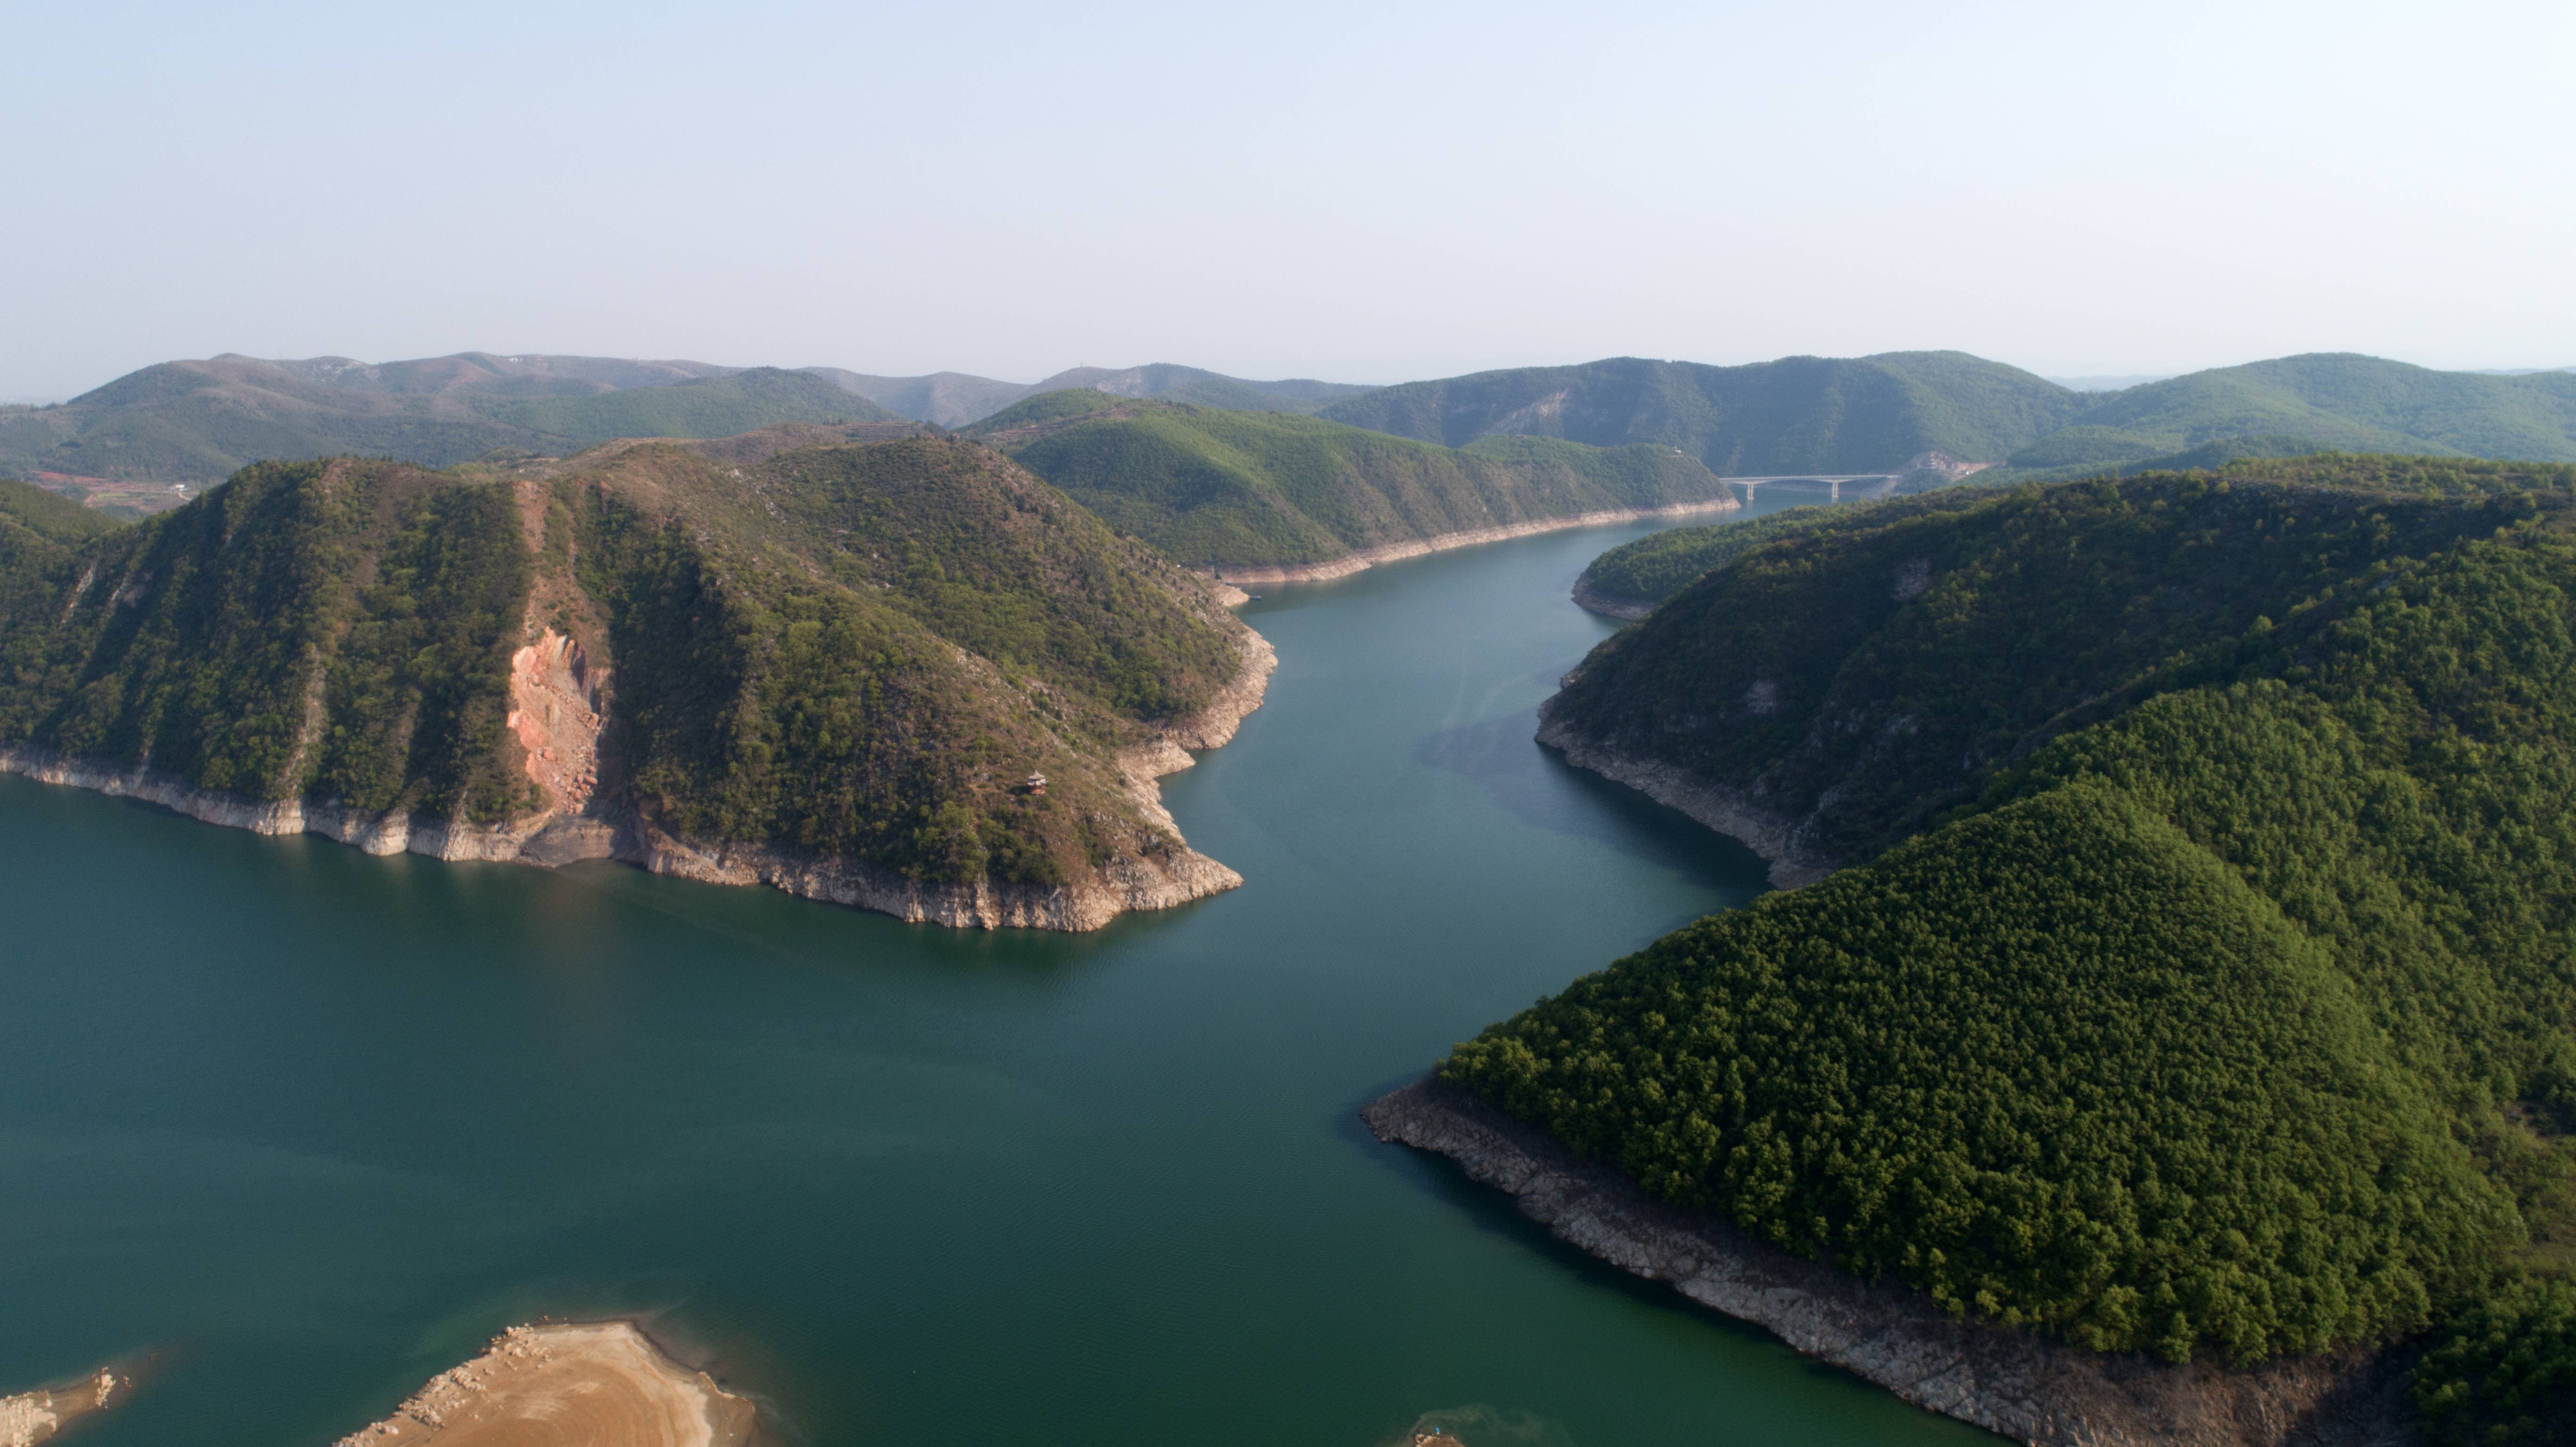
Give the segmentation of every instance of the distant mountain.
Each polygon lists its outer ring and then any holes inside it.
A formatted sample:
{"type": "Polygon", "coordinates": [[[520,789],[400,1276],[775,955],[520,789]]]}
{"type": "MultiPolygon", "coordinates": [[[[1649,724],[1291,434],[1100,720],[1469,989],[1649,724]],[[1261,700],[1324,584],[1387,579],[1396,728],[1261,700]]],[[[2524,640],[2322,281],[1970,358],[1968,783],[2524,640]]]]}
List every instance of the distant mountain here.
{"type": "Polygon", "coordinates": [[[1257,381],[1235,378],[1191,367],[1162,363],[1122,370],[1075,368],[1046,379],[1030,389],[1031,394],[1078,387],[1129,398],[1149,398],[1243,411],[1306,411],[1336,400],[1382,389],[1304,379],[1257,381]]]}
{"type": "Polygon", "coordinates": [[[842,422],[895,420],[893,414],[818,377],[775,369],[737,369],[692,362],[471,354],[375,365],[339,357],[270,362],[236,355],[150,366],[55,407],[0,409],[0,471],[179,482],[215,482],[248,462],[360,453],[439,468],[504,450],[556,455],[620,436],[725,437],[781,421],[842,422]]]}
{"type": "Polygon", "coordinates": [[[1927,453],[2008,466],[1978,479],[1990,483],[2139,466],[2221,443],[2227,456],[2338,449],[2547,461],[2576,460],[2576,372],[2447,373],[2350,353],[2299,356],[2151,381],[2113,391],[2083,391],[1960,352],[1891,353],[1859,358],[1795,357],[1731,368],[1629,357],[1373,387],[1299,379],[1256,381],[1163,362],[1129,369],[1075,368],[1029,385],[951,372],[896,378],[829,368],[734,368],[693,361],[476,353],[375,365],[337,357],[274,362],[234,355],[150,366],[57,406],[0,406],[0,474],[208,484],[250,461],[358,453],[439,467],[501,451],[555,456],[620,436],[719,437],[780,423],[918,422],[962,429],[1038,398],[1070,392],[1246,412],[1297,413],[1454,449],[1486,437],[1541,437],[1605,447],[1648,445],[1678,449],[1721,476],[1894,471],[1927,453]]]}
{"type": "Polygon", "coordinates": [[[1734,367],[1622,357],[1572,366],[1524,368],[1384,388],[1322,406],[1318,414],[1333,421],[1452,446],[1495,435],[1545,436],[1597,445],[1660,444],[1681,449],[1721,475],[1888,471],[1930,450],[1978,461],[1997,460],[2061,427],[2086,405],[2082,396],[2027,372],[1957,352],[1927,352],[1844,359],[1801,357],[1734,367]]]}
{"type": "Polygon", "coordinates": [[[2176,374],[2139,374],[2055,376],[2046,379],[2076,392],[2093,392],[2116,391],[2164,380],[2176,374]]]}
{"type": "Polygon", "coordinates": [[[811,375],[821,377],[904,418],[953,428],[963,426],[1007,407],[1032,391],[1032,386],[952,372],[906,377],[872,376],[829,367],[804,368],[811,375]]]}
{"type": "Polygon", "coordinates": [[[271,361],[234,354],[156,364],[57,405],[0,405],[0,474],[60,473],[74,478],[212,484],[249,462],[359,453],[439,468],[500,451],[554,456],[620,437],[724,438],[783,422],[841,423],[906,420],[962,427],[1040,392],[1078,386],[1128,398],[1158,397],[1243,410],[1300,410],[1370,389],[1308,380],[1250,381],[1168,363],[1128,369],[1077,368],[1032,385],[946,372],[914,377],[873,376],[835,368],[738,368],[691,361],[469,352],[445,357],[373,364],[342,357],[271,361]]]}
{"type": "Polygon", "coordinates": [[[1560,367],[1514,369],[1384,388],[1313,409],[1330,420],[1454,446],[1493,435],[1542,435],[1595,444],[1662,443],[1688,451],[1721,475],[1891,471],[1925,451],[2011,465],[1976,480],[1995,483],[2119,468],[2205,465],[2200,457],[2297,456],[2330,449],[2546,461],[2576,461],[2576,372],[2494,373],[2443,372],[2356,354],[2310,354],[2156,380],[2076,377],[2077,383],[2138,382],[2089,393],[1959,352],[1932,352],[1839,359],[1800,357],[1733,368],[1624,358],[1560,367]]]}
{"type": "Polygon", "coordinates": [[[1175,364],[1159,363],[1128,369],[1082,367],[1060,372],[1034,384],[1017,384],[950,372],[914,377],[869,376],[830,368],[806,368],[907,418],[955,428],[980,421],[1028,397],[1072,388],[1137,399],[1151,398],[1245,411],[1306,411],[1336,399],[1372,391],[1372,387],[1298,379],[1256,382],[1175,364]]]}
{"type": "Polygon", "coordinates": [[[969,429],[1109,522],[1184,564],[1225,569],[1305,569],[1332,565],[1373,549],[1401,549],[1449,535],[1546,524],[1592,512],[1735,504],[1726,485],[1695,460],[1667,446],[1596,448],[1549,438],[1487,438],[1458,450],[1305,416],[1218,409],[1072,388],[1034,396],[969,429]]]}
{"type": "Polygon", "coordinates": [[[2576,461],[2576,373],[2502,375],[2439,371],[2357,354],[2310,354],[2194,373],[2112,394],[2082,411],[2066,429],[2013,453],[2009,460],[2018,469],[2129,462],[2230,437],[2272,436],[2296,438],[2348,451],[2378,451],[2540,461],[2576,461]]]}

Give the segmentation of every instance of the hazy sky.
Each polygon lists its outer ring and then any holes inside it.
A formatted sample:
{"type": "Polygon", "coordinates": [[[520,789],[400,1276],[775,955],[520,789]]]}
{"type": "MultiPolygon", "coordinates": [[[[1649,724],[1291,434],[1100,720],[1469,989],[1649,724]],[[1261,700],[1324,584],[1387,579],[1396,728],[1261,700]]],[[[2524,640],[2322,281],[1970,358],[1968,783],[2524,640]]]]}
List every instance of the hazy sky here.
{"type": "Polygon", "coordinates": [[[2448,368],[2576,364],[2576,4],[2548,3],[1545,4],[687,4],[189,5],[17,0],[4,11],[11,55],[0,396],[69,395],[152,360],[226,352],[380,360],[480,348],[1035,377],[1071,365],[1181,361],[1243,375],[1381,381],[1625,353],[1735,363],[1787,354],[1957,347],[2051,373],[2170,372],[2309,350],[2360,350],[2448,368]]]}

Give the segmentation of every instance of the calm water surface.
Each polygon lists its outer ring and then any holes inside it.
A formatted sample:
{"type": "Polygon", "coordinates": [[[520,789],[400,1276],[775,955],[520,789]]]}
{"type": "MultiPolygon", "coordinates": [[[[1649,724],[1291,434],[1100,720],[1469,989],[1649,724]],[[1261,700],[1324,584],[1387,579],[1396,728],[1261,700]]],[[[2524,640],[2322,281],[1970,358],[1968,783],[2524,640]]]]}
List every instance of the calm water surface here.
{"type": "Polygon", "coordinates": [[[1761,874],[1750,854],[1619,788],[1566,769],[1530,743],[1535,705],[1608,626],[1565,601],[1583,563],[1643,528],[1558,534],[1407,562],[1324,587],[1277,590],[1245,611],[1282,657],[1268,700],[1231,745],[1165,785],[1189,840],[1247,876],[1243,890],[1083,937],[947,932],[752,890],[701,886],[600,863],[562,872],[367,856],[314,839],[267,840],[92,795],[0,778],[0,977],[9,1023],[0,1081],[0,1390],[146,1348],[164,1353],[160,1377],[83,1444],[324,1444],[374,1418],[506,1324],[534,1316],[638,1311],[765,1405],[790,1443],[1382,1444],[1431,1411],[1460,1412],[1470,1444],[1965,1444],[1988,1441],[1568,1251],[1438,1162],[1373,1142],[1351,1113],[1487,1023],[1689,919],[1751,898],[1761,874]]]}

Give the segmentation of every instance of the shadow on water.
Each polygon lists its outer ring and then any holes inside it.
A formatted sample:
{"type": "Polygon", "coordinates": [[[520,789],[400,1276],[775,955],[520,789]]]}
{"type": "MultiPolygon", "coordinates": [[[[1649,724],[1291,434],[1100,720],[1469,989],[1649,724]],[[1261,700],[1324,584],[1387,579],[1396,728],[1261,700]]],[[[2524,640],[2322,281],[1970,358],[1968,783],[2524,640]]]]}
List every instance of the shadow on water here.
{"type": "Polygon", "coordinates": [[[1760,878],[1764,867],[1751,849],[1626,786],[1566,763],[1560,754],[1535,742],[1536,712],[1528,709],[1506,717],[1435,732],[1421,739],[1412,752],[1416,763],[1468,778],[1483,786],[1495,803],[1522,822],[1549,832],[1603,844],[1630,858],[1669,869],[1700,886],[1734,893],[1746,877],[1760,878]]]}
{"type": "MultiPolygon", "coordinates": [[[[1349,1116],[1358,1134],[1379,1157],[1477,1232],[1498,1237],[1579,1280],[1587,1289],[1614,1295],[1645,1311],[1718,1331],[1739,1348],[1764,1353],[1777,1371],[1794,1372],[1808,1380],[1883,1390],[1850,1370],[1803,1355],[1766,1328],[1700,1304],[1669,1285],[1633,1275],[1556,1236],[1547,1226],[1521,1213],[1506,1193],[1472,1179],[1456,1161],[1424,1151],[1378,1141],[1357,1118],[1349,1116]]],[[[1967,1423],[1951,1422],[1969,1440],[2006,1441],[1967,1423]]],[[[1500,1433],[1492,1425],[1490,1440],[1501,1444],[1522,1440],[1556,1443],[1570,1440],[1562,1436],[1519,1439],[1500,1433]]],[[[1480,1447],[1489,1438],[1457,1433],[1469,1447],[1480,1447]]]]}

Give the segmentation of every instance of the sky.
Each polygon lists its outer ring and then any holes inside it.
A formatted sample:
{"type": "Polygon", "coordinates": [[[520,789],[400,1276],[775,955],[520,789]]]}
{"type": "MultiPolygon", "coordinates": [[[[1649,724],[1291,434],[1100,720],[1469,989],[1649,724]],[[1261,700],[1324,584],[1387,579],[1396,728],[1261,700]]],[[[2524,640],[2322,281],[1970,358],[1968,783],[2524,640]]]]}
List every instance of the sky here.
{"type": "Polygon", "coordinates": [[[480,348],[1034,379],[1070,366],[1177,361],[1239,375],[1380,382],[1621,354],[1717,362],[1955,347],[2052,375],[2167,373],[2307,351],[2361,351],[2449,369],[2576,365],[2576,5],[2557,3],[1773,4],[893,4],[173,4],[8,0],[10,211],[0,230],[0,397],[66,397],[150,362],[226,352],[387,360],[480,348]]]}

